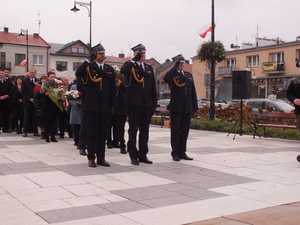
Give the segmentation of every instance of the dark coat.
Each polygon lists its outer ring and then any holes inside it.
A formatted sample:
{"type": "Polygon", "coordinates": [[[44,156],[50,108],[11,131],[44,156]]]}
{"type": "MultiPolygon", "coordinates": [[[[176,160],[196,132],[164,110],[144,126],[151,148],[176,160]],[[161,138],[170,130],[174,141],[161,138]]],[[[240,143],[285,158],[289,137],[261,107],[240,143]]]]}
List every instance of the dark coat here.
{"type": "MultiPolygon", "coordinates": [[[[115,73],[114,68],[107,64],[104,64],[103,72],[100,71],[98,66],[96,62],[90,63],[86,61],[81,64],[81,65],[76,72],[77,79],[83,79],[83,83],[86,87],[84,95],[83,111],[98,112],[110,112],[112,108],[116,107],[115,102],[117,89],[116,86],[115,73]],[[102,78],[102,81],[97,81],[95,80],[102,78]],[[88,73],[88,69],[89,67],[90,75],[88,73]]],[[[83,89],[77,87],[81,90],[83,89]]]]}
{"type": "Polygon", "coordinates": [[[119,85],[118,89],[117,100],[117,107],[116,114],[119,115],[127,115],[127,105],[125,105],[125,104],[127,97],[127,88],[125,87],[123,82],[119,85]]]}
{"type": "MultiPolygon", "coordinates": [[[[23,107],[26,108],[32,108],[34,107],[34,103],[30,102],[29,99],[32,98],[33,98],[33,92],[35,87],[35,83],[32,83],[29,77],[28,77],[24,79],[22,83],[21,91],[23,95],[23,107]]],[[[33,82],[37,82],[37,78],[33,78],[36,80],[33,82]]]]}
{"type": "Polygon", "coordinates": [[[153,69],[151,65],[144,63],[145,71],[137,64],[128,60],[121,69],[121,73],[124,74],[126,79],[124,81],[126,86],[128,86],[126,104],[129,105],[149,108],[153,108],[152,109],[154,113],[157,103],[157,98],[156,87],[153,69]],[[138,80],[135,79],[134,74],[135,73],[138,80]],[[142,80],[143,78],[145,82],[138,82],[142,80]],[[132,69],[133,67],[134,73],[133,73],[132,69]]]}
{"type": "Polygon", "coordinates": [[[44,100],[44,99],[46,96],[45,94],[40,92],[41,87],[37,85],[36,87],[35,85],[34,92],[34,96],[33,94],[34,100],[34,104],[36,113],[36,117],[42,117],[40,118],[44,117],[42,108],[42,104],[44,100]]]}
{"type": "MultiPolygon", "coordinates": [[[[0,80],[0,96],[9,95],[10,91],[10,87],[9,82],[4,81],[3,84],[0,80]]],[[[11,106],[11,99],[9,98],[4,99],[6,100],[0,100],[0,108],[10,108],[11,106]]]]}
{"type": "Polygon", "coordinates": [[[300,78],[298,77],[294,79],[293,79],[289,85],[287,91],[286,90],[287,99],[292,103],[293,103],[295,107],[295,111],[293,112],[297,115],[300,115],[300,107],[299,105],[295,105],[294,102],[294,101],[296,98],[300,99],[300,78]]]}
{"type": "Polygon", "coordinates": [[[170,102],[168,106],[168,110],[181,113],[192,113],[197,111],[198,109],[197,97],[195,88],[192,74],[188,72],[184,71],[184,75],[183,75],[176,70],[178,69],[172,68],[171,70],[167,72],[165,77],[164,78],[165,82],[170,86],[171,94],[170,102]]]}
{"type": "Polygon", "coordinates": [[[21,91],[17,86],[13,86],[10,91],[10,95],[12,106],[12,118],[23,118],[23,103],[19,101],[21,100],[19,99],[23,99],[23,96],[21,91]]]}

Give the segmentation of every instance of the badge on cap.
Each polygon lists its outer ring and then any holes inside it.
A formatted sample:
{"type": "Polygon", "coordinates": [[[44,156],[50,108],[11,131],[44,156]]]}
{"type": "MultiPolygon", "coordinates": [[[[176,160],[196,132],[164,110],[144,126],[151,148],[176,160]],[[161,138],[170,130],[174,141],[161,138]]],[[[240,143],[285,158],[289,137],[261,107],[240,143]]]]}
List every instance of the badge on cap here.
{"type": "Polygon", "coordinates": [[[176,56],[171,59],[175,62],[180,61],[181,62],[185,62],[185,60],[183,56],[181,55],[183,54],[180,54],[176,56]]]}
{"type": "Polygon", "coordinates": [[[134,52],[138,51],[141,52],[145,52],[146,50],[145,46],[140,43],[140,44],[137,45],[130,49],[133,50],[134,52]]]}
{"type": "Polygon", "coordinates": [[[92,47],[91,51],[95,53],[105,53],[105,50],[101,43],[99,43],[99,44],[93,47],[92,47]]]}

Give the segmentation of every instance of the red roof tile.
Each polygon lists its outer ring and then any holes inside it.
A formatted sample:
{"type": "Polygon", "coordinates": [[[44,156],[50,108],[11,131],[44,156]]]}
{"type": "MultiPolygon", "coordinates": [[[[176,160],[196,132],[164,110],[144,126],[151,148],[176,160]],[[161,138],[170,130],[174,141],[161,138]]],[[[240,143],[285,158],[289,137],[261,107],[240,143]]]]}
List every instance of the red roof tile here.
{"type": "MultiPolygon", "coordinates": [[[[0,43],[12,44],[21,45],[26,45],[26,36],[19,36],[19,33],[11,33],[3,31],[0,31],[0,43]]],[[[42,38],[37,34],[31,35],[29,33],[28,38],[28,45],[31,46],[46,47],[50,47],[50,45],[42,38]]]]}

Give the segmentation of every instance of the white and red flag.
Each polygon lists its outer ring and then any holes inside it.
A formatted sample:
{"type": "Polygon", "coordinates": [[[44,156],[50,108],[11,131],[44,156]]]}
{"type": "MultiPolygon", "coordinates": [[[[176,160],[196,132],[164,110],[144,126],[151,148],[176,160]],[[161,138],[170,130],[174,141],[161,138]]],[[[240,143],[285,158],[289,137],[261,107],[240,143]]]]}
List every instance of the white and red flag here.
{"type": "Polygon", "coordinates": [[[17,65],[18,66],[23,66],[27,65],[27,59],[24,59],[22,62],[17,65]]]}
{"type": "MultiPolygon", "coordinates": [[[[203,38],[205,38],[207,34],[207,33],[212,31],[212,27],[211,24],[207,24],[201,28],[198,32],[199,36],[203,38]]],[[[216,23],[214,26],[214,30],[216,27],[216,23]]]]}

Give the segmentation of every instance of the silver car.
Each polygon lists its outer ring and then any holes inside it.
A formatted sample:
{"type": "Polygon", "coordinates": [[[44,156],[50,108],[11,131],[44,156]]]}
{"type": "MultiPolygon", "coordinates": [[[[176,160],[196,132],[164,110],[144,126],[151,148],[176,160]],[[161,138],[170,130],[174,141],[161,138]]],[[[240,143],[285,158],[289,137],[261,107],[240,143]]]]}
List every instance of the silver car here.
{"type": "Polygon", "coordinates": [[[264,116],[267,112],[267,106],[271,106],[273,108],[273,112],[279,112],[281,111],[286,112],[290,112],[295,109],[294,108],[293,106],[279,99],[274,100],[268,99],[257,98],[255,99],[249,99],[245,100],[245,105],[249,106],[253,106],[252,113],[253,115],[258,114],[256,115],[260,115],[259,109],[262,109],[264,116]]]}

